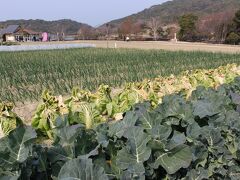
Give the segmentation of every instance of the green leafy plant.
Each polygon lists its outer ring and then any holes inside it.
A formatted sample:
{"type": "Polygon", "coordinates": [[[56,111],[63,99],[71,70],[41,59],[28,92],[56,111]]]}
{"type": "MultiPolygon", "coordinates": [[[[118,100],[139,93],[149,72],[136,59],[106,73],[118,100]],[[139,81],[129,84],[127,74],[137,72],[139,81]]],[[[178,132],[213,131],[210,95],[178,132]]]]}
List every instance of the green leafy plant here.
{"type": "Polygon", "coordinates": [[[0,165],[1,163],[0,170],[0,177],[4,179],[18,179],[20,176],[25,177],[25,173],[21,174],[21,171],[27,171],[27,160],[31,155],[33,143],[33,140],[37,137],[35,132],[33,128],[21,126],[10,132],[10,134],[0,139],[1,148],[0,149],[0,165]]]}
{"type": "Polygon", "coordinates": [[[131,109],[123,114],[123,119],[118,121],[111,121],[102,123],[90,129],[86,128],[87,124],[83,123],[73,125],[69,124],[71,118],[73,118],[71,114],[61,115],[55,120],[56,126],[52,131],[54,137],[54,143],[48,146],[39,145],[34,142],[37,136],[33,128],[21,126],[12,131],[6,136],[0,140],[0,175],[5,178],[20,179],[34,179],[38,178],[47,179],[152,179],[238,179],[240,171],[239,165],[240,155],[239,139],[240,133],[240,109],[240,78],[236,78],[232,83],[219,86],[217,89],[198,86],[186,100],[184,92],[180,92],[162,97],[162,103],[153,108],[150,101],[134,105],[131,109]]]}
{"type": "Polygon", "coordinates": [[[9,132],[10,132],[17,127],[22,124],[22,120],[13,112],[13,107],[15,106],[11,103],[0,103],[0,137],[4,136],[5,135],[9,134],[9,132]]]}
{"type": "Polygon", "coordinates": [[[52,131],[56,126],[55,119],[56,121],[57,117],[62,115],[68,112],[66,107],[63,102],[61,96],[60,97],[56,97],[52,95],[50,91],[45,90],[42,95],[42,99],[43,101],[38,107],[34,116],[32,120],[32,125],[35,129],[40,130],[44,133],[51,139],[53,139],[52,131]]]}
{"type": "Polygon", "coordinates": [[[87,129],[94,128],[100,123],[115,120],[119,120],[123,119],[123,113],[132,108],[135,104],[150,100],[151,107],[155,108],[162,102],[162,98],[166,95],[178,92],[182,92],[184,96],[188,99],[197,86],[212,87],[216,88],[222,84],[232,82],[236,76],[240,75],[240,68],[235,64],[228,64],[230,65],[220,67],[216,69],[204,70],[187,71],[177,76],[172,75],[168,77],[159,77],[150,81],[151,80],[145,80],[141,82],[126,84],[124,88],[119,90],[119,92],[113,94],[110,87],[102,84],[96,92],[84,91],[77,88],[73,89],[72,95],[64,101],[62,97],[53,96],[50,92],[44,91],[42,98],[44,102],[39,105],[32,122],[32,126],[50,138],[53,139],[52,131],[56,126],[55,120],[59,115],[69,114],[69,124],[84,123],[87,129]]]}

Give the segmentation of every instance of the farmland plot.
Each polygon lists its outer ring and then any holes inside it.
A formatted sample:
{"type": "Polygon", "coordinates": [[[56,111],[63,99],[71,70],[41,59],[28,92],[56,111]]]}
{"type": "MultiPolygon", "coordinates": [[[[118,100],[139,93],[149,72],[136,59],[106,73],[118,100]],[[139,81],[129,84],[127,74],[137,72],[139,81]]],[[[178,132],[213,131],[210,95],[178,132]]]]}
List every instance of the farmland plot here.
{"type": "Polygon", "coordinates": [[[5,93],[0,94],[5,98],[11,92],[10,100],[15,101],[37,98],[42,94],[42,100],[32,118],[31,124],[26,125],[25,120],[18,116],[13,110],[14,104],[0,101],[0,152],[0,177],[7,179],[90,179],[145,179],[237,179],[240,172],[239,165],[240,156],[239,137],[239,109],[240,69],[238,55],[203,53],[153,51],[121,50],[83,49],[85,50],[45,51],[39,52],[3,53],[4,59],[1,65],[3,74],[1,82],[4,88],[11,88],[5,93]],[[87,91],[82,89],[94,90],[102,83],[110,84],[114,88],[122,86],[119,92],[113,95],[110,86],[102,85],[95,91],[87,91]],[[72,91],[71,97],[54,96],[49,90],[41,91],[46,88],[60,94],[72,91]],[[70,89],[78,84],[79,88],[70,89]],[[197,68],[205,68],[192,71],[197,68]],[[152,79],[141,81],[146,78],[152,79]],[[135,83],[129,82],[140,81],[135,83]]]}
{"type": "Polygon", "coordinates": [[[96,90],[101,84],[107,84],[114,87],[120,87],[127,82],[132,82],[141,81],[146,78],[154,78],[158,76],[166,76],[172,74],[178,74],[183,71],[192,69],[201,68],[209,69],[230,63],[235,63],[239,64],[240,59],[238,54],[207,53],[205,52],[173,52],[154,50],[150,50],[110,49],[71,49],[67,50],[38,51],[28,52],[0,52],[0,100],[4,101],[7,100],[13,102],[24,102],[28,100],[39,100],[40,96],[44,89],[48,89],[52,91],[56,94],[69,94],[74,86],[83,89],[88,89],[92,91],[96,90]]]}

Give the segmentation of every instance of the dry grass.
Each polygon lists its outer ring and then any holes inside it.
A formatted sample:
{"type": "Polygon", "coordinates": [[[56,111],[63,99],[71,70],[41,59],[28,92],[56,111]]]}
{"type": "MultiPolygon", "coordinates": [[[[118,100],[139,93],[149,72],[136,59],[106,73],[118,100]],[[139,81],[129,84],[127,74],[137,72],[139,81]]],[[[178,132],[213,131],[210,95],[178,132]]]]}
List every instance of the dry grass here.
{"type": "MultiPolygon", "coordinates": [[[[174,51],[201,51],[214,52],[235,53],[240,53],[240,46],[227,45],[219,44],[196,43],[181,42],[177,42],[177,43],[172,42],[156,41],[158,42],[150,41],[133,41],[129,42],[117,41],[109,41],[107,44],[107,41],[93,41],[89,40],[91,41],[78,41],[50,42],[44,42],[44,44],[48,44],[77,43],[86,43],[95,44],[97,48],[98,47],[103,48],[108,48],[106,47],[114,48],[116,43],[118,48],[127,48],[148,49],[158,49],[174,51]]],[[[33,43],[35,42],[30,42],[28,43],[23,43],[24,45],[39,44],[39,42],[33,43]]]]}

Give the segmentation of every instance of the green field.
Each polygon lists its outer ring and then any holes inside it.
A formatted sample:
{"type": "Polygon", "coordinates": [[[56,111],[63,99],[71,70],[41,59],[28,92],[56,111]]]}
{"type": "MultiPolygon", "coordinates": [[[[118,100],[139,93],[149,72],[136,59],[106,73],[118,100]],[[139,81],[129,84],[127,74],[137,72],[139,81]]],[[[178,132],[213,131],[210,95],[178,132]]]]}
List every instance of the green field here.
{"type": "Polygon", "coordinates": [[[69,50],[58,50],[44,51],[22,52],[0,52],[0,101],[23,102],[29,100],[39,99],[43,90],[47,88],[51,90],[56,94],[65,94],[71,92],[73,87],[79,87],[84,89],[95,90],[102,83],[110,85],[114,87],[119,87],[126,82],[140,81],[146,78],[153,78],[160,75],[164,76],[172,74],[177,74],[185,70],[200,68],[208,69],[231,63],[236,63],[240,64],[240,59],[239,54],[205,53],[207,52],[174,52],[155,50],[107,49],[73,49],[69,50]]]}

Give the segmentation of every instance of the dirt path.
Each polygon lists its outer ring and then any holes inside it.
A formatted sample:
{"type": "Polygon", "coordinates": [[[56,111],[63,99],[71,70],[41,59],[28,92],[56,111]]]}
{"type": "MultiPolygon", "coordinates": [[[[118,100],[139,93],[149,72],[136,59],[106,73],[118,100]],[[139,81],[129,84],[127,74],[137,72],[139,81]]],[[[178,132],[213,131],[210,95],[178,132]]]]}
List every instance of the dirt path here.
{"type": "Polygon", "coordinates": [[[54,42],[38,43],[40,42],[32,43],[34,42],[27,43],[23,43],[24,45],[41,44],[65,44],[72,43],[70,44],[77,43],[83,43],[94,44],[97,46],[95,47],[103,48],[107,48],[107,47],[111,48],[115,48],[115,43],[117,48],[127,48],[148,49],[158,49],[174,51],[203,51],[214,52],[235,53],[240,53],[240,46],[227,45],[219,44],[196,43],[181,42],[173,43],[175,42],[155,41],[133,41],[129,42],[117,41],[108,41],[110,42],[104,41],[93,41],[89,40],[91,41],[74,41],[54,42]]]}
{"type": "Polygon", "coordinates": [[[37,108],[37,106],[41,103],[37,102],[27,102],[23,104],[22,103],[16,104],[16,108],[15,106],[14,111],[21,119],[23,119],[25,124],[30,125],[31,123],[31,119],[32,119],[35,112],[37,108]]]}

